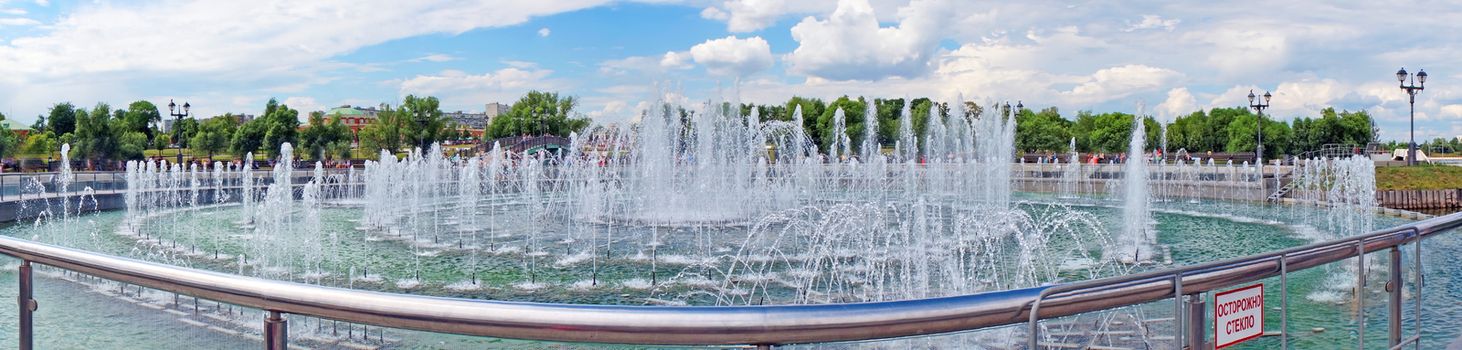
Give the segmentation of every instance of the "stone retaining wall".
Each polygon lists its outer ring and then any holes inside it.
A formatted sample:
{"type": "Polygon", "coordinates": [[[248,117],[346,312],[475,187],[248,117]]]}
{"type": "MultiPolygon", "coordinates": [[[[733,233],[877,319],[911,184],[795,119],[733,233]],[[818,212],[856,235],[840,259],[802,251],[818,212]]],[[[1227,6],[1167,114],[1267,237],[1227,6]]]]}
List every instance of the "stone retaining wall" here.
{"type": "Polygon", "coordinates": [[[1449,189],[1447,190],[1395,190],[1377,191],[1377,201],[1380,206],[1391,208],[1412,210],[1429,209],[1451,209],[1462,208],[1462,189],[1449,189]]]}

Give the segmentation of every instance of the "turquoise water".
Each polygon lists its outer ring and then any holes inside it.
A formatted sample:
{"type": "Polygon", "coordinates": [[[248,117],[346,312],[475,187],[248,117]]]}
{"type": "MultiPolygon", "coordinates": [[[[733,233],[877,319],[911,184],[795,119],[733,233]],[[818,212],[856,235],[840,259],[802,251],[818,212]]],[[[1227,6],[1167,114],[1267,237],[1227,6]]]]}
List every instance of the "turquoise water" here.
{"type": "MultiPolygon", "coordinates": [[[[482,254],[476,258],[479,289],[450,288],[452,284],[470,280],[472,272],[464,268],[472,258],[467,252],[446,250],[434,255],[419,256],[402,240],[368,240],[369,233],[354,229],[358,209],[338,208],[321,211],[324,229],[338,234],[339,256],[319,265],[324,277],[293,273],[279,278],[303,282],[395,292],[499,300],[638,305],[660,300],[683,300],[693,304],[714,304],[716,300],[694,298],[694,286],[673,284],[651,289],[631,287],[623,282],[648,278],[651,273],[664,282],[686,275],[689,264],[651,264],[633,257],[642,253],[634,242],[609,243],[615,258],[608,259],[593,273],[581,262],[555,265],[551,258],[574,255],[569,251],[531,260],[523,254],[482,254]],[[361,281],[351,277],[353,266],[369,266],[380,281],[361,281]],[[547,285],[528,290],[512,286],[532,279],[547,285]],[[420,277],[420,286],[399,286],[396,281],[420,277]],[[573,286],[596,277],[602,285],[587,288],[573,286]]],[[[257,348],[247,324],[262,319],[257,310],[233,309],[243,326],[214,321],[201,314],[226,314],[230,308],[203,301],[200,314],[194,314],[190,299],[172,307],[171,296],[147,291],[148,297],[159,300],[151,307],[125,302],[110,294],[127,288],[104,284],[97,288],[52,277],[38,278],[36,291],[42,307],[37,314],[38,344],[45,348],[257,348]],[[206,330],[179,319],[188,319],[243,332],[238,335],[206,330]],[[182,313],[178,314],[155,310],[159,304],[182,313]]],[[[212,260],[208,251],[235,257],[248,250],[248,237],[240,237],[235,225],[240,213],[230,207],[168,216],[150,222],[141,230],[198,249],[200,256],[189,256],[167,248],[138,244],[135,238],[114,234],[123,217],[118,211],[87,215],[69,224],[13,225],[0,229],[0,233],[177,265],[236,273],[242,271],[234,259],[212,260]]],[[[1154,215],[1160,243],[1171,248],[1171,258],[1177,265],[1245,255],[1308,243],[1304,229],[1276,223],[1298,209],[1221,204],[1223,210],[1256,220],[1160,212],[1154,215]]],[[[1344,272],[1338,265],[1293,273],[1289,277],[1291,346],[1303,349],[1326,349],[1355,342],[1355,311],[1353,303],[1336,303],[1324,297],[1331,276],[1344,272]]],[[[1443,347],[1460,333],[1443,325],[1462,319],[1457,295],[1462,295],[1462,285],[1448,278],[1462,267],[1445,252],[1456,250],[1462,241],[1446,234],[1425,242],[1427,277],[1424,320],[1429,324],[1423,348],[1443,347]]],[[[578,344],[553,344],[393,330],[384,333],[389,348],[494,348],[585,347],[578,344]]],[[[1384,347],[1384,301],[1378,281],[1384,281],[1382,265],[1374,265],[1364,312],[1367,318],[1367,347],[1384,347]]],[[[369,340],[360,340],[361,326],[294,316],[290,324],[297,340],[318,334],[353,333],[359,344],[378,344],[380,328],[368,327],[369,340]]],[[[1265,281],[1269,302],[1265,329],[1279,330],[1278,278],[1265,281]]],[[[1076,208],[1101,220],[1108,231],[1118,231],[1119,209],[1094,206],[1076,208]]],[[[1130,308],[1150,318],[1171,317],[1171,302],[1130,308]]],[[[1277,348],[1278,337],[1264,337],[1242,345],[1238,348],[1277,348]]],[[[15,307],[0,307],[0,325],[14,330],[15,307]]],[[[527,238],[509,233],[491,244],[522,245],[527,238]]],[[[1163,208],[1201,214],[1219,204],[1163,208]]],[[[0,274],[0,283],[14,284],[13,260],[0,274]]],[[[1378,217],[1376,227],[1400,224],[1403,220],[1378,217]]],[[[13,346],[12,332],[0,333],[0,346],[13,346]]],[[[0,298],[13,298],[14,288],[0,288],[0,298]]],[[[244,274],[267,273],[245,263],[244,274]]],[[[666,247],[695,243],[671,241],[666,247]]],[[[1406,308],[1408,326],[1414,316],[1406,308]]],[[[928,344],[939,344],[942,338],[932,338],[928,344]]],[[[554,242],[541,242],[551,251],[554,242]]],[[[692,229],[681,234],[695,237],[692,229]]]]}

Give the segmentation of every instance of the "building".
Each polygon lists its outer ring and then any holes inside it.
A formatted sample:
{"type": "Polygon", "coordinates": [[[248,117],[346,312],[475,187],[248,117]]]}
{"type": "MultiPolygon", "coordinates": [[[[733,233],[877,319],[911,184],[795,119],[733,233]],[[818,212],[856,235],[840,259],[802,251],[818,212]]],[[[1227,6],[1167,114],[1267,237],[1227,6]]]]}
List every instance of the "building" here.
{"type": "MultiPolygon", "coordinates": [[[[481,136],[493,118],[507,112],[508,106],[504,104],[494,102],[485,105],[487,110],[482,113],[476,113],[460,111],[452,112],[443,112],[442,117],[452,121],[460,128],[465,129],[473,135],[481,136]]],[[[359,107],[348,105],[344,105],[325,112],[325,118],[331,118],[339,115],[343,124],[351,130],[354,140],[359,141],[358,132],[366,126],[375,121],[382,110],[372,107],[359,107]]]]}
{"type": "Polygon", "coordinates": [[[325,113],[325,117],[327,120],[336,116],[340,117],[342,123],[348,127],[354,132],[358,131],[362,128],[374,121],[377,117],[379,110],[372,108],[353,107],[349,105],[345,105],[330,110],[325,113]]]}
{"type": "Polygon", "coordinates": [[[509,106],[501,103],[493,102],[485,105],[484,113],[472,113],[459,111],[455,112],[445,112],[442,116],[452,119],[459,125],[464,126],[468,129],[486,130],[494,118],[507,113],[509,106]]]}
{"type": "MultiPolygon", "coordinates": [[[[241,125],[253,120],[257,117],[252,114],[240,114],[226,113],[226,114],[204,119],[198,119],[197,122],[201,124],[204,121],[215,118],[229,118],[233,119],[236,125],[241,125]]],[[[161,131],[165,133],[170,133],[174,132],[173,128],[174,124],[178,119],[174,117],[170,118],[165,118],[162,120],[161,131]]]]}
{"type": "MultiPolygon", "coordinates": [[[[219,119],[219,117],[225,117],[234,120],[234,124],[242,124],[251,122],[254,118],[254,114],[243,114],[225,113],[220,116],[214,116],[204,120],[199,120],[199,123],[208,122],[209,119],[219,119]]],[[[171,132],[173,129],[173,125],[174,119],[170,119],[166,120],[162,120],[162,129],[165,132],[171,132]]]]}
{"type": "Polygon", "coordinates": [[[500,115],[506,114],[508,112],[510,105],[494,102],[486,104],[484,113],[486,118],[485,124],[490,126],[493,119],[500,115]]]}
{"type": "Polygon", "coordinates": [[[355,107],[348,105],[344,105],[339,107],[331,109],[324,114],[327,120],[336,116],[340,117],[342,124],[348,127],[351,131],[353,142],[358,144],[359,140],[358,134],[361,129],[375,121],[380,111],[372,107],[355,107]]]}
{"type": "Polygon", "coordinates": [[[486,129],[488,118],[486,113],[474,113],[459,111],[454,112],[444,112],[442,116],[453,121],[459,126],[469,129],[486,129]]]}
{"type": "Polygon", "coordinates": [[[238,125],[241,125],[250,121],[255,120],[256,116],[252,114],[236,114],[228,113],[223,116],[226,117],[233,118],[238,125]]]}
{"type": "Polygon", "coordinates": [[[15,135],[22,138],[26,137],[31,131],[30,128],[12,120],[0,120],[0,128],[4,128],[9,130],[15,135]]]}

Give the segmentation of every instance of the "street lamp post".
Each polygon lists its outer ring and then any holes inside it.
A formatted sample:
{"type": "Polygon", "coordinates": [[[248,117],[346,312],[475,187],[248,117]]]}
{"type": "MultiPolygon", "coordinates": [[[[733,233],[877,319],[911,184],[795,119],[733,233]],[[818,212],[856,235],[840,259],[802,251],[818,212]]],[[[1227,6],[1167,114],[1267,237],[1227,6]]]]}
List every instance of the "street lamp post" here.
{"type": "Polygon", "coordinates": [[[182,164],[183,158],[180,139],[181,137],[181,120],[189,115],[191,105],[186,101],[182,106],[181,113],[178,113],[176,104],[171,99],[168,105],[171,117],[175,117],[175,122],[172,126],[174,136],[172,142],[177,145],[176,160],[176,164],[182,164]]]}
{"type": "Polygon", "coordinates": [[[1011,118],[1015,118],[1019,110],[1023,108],[1023,102],[1018,100],[1017,104],[1013,108],[1007,101],[1004,106],[1004,113],[1006,117],[1011,118]]]}
{"type": "Polygon", "coordinates": [[[1247,96],[1250,103],[1250,108],[1254,109],[1257,113],[1258,136],[1256,146],[1256,165],[1263,167],[1262,157],[1263,155],[1262,134],[1262,130],[1263,126],[1262,122],[1264,116],[1263,111],[1269,107],[1272,96],[1267,90],[1262,96],[1262,101],[1256,101],[1256,96],[1252,89],[1247,96]]]}
{"type": "Polygon", "coordinates": [[[1410,167],[1416,165],[1416,146],[1414,128],[1414,110],[1415,96],[1423,90],[1427,75],[1424,70],[1420,70],[1412,76],[1408,72],[1403,68],[1396,72],[1396,76],[1400,84],[1400,88],[1406,92],[1409,96],[1410,112],[1410,141],[1408,145],[1407,163],[1410,167]],[[1408,78],[1412,78],[1412,82],[1409,86],[1407,82],[1408,78]]]}

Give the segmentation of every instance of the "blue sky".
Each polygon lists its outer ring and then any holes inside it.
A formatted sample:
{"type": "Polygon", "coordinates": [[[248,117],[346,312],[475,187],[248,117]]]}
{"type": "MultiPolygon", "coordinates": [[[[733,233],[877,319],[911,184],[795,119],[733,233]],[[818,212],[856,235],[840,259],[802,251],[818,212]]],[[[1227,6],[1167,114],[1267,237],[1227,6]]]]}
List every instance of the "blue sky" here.
{"type": "Polygon", "coordinates": [[[580,112],[602,123],[626,122],[650,100],[665,99],[687,103],[722,98],[777,104],[794,95],[834,98],[843,94],[876,97],[928,96],[941,100],[1022,101],[1028,106],[1056,106],[1070,116],[1081,110],[1142,112],[1166,119],[1200,109],[1243,105],[1249,89],[1274,91],[1273,116],[1282,119],[1315,115],[1325,106],[1368,111],[1377,116],[1385,139],[1405,137],[1407,104],[1392,75],[1398,67],[1427,68],[1432,82],[1417,100],[1418,138],[1462,136],[1462,74],[1451,68],[1462,56],[1462,43],[1452,38],[1462,5],[1444,1],[1374,2],[1292,1],[1288,2],[1058,1],[992,2],[941,0],[815,0],[792,2],[756,0],[703,0],[391,1],[46,1],[0,0],[0,112],[27,123],[56,102],[125,104],[142,98],[163,105],[170,99],[191,102],[198,114],[257,113],[271,96],[306,111],[348,104],[395,103],[407,94],[438,96],[447,110],[480,111],[487,102],[511,102],[527,90],[551,90],[581,98],[580,112]]]}

